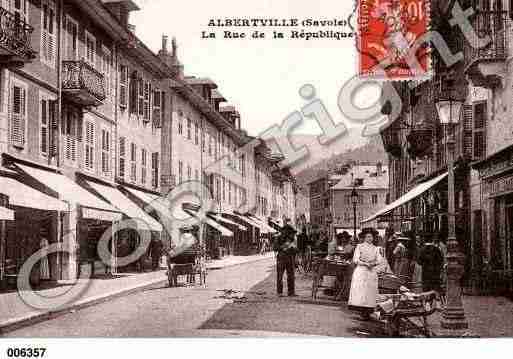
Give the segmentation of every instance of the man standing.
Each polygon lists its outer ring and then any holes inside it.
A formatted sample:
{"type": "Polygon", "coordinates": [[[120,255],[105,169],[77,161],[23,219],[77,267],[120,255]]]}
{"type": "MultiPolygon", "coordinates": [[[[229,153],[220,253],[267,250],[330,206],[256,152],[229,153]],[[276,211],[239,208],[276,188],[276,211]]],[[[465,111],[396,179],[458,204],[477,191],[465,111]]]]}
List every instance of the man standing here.
{"type": "Polygon", "coordinates": [[[433,243],[432,238],[428,237],[427,241],[421,251],[419,258],[419,263],[422,267],[422,283],[423,291],[425,292],[434,290],[440,292],[441,288],[441,273],[444,260],[441,250],[433,243]]]}
{"type": "Polygon", "coordinates": [[[151,247],[152,269],[153,271],[158,270],[160,265],[160,261],[162,254],[163,245],[162,241],[158,238],[154,237],[151,243],[151,247]]]}
{"type": "Polygon", "coordinates": [[[296,296],[295,291],[295,256],[296,252],[295,237],[296,231],[290,224],[288,219],[287,219],[284,226],[281,230],[281,233],[276,238],[274,242],[273,248],[277,255],[277,294],[282,297],[283,293],[283,277],[285,270],[287,273],[287,286],[288,296],[296,296]]]}

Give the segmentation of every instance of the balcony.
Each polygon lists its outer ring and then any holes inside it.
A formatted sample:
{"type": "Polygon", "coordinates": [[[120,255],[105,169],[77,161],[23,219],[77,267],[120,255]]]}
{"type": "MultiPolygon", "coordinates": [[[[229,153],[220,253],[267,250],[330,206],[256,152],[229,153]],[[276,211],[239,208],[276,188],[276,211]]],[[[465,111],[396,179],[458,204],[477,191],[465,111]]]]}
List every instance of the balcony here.
{"type": "Polygon", "coordinates": [[[105,83],[104,76],[83,60],[79,61],[63,61],[63,73],[62,86],[63,94],[71,101],[80,106],[87,107],[91,106],[96,107],[101,105],[106,98],[105,83]]]}
{"type": "Polygon", "coordinates": [[[508,37],[507,35],[510,25],[509,17],[507,11],[478,11],[474,17],[472,23],[477,34],[474,43],[467,43],[465,47],[465,58],[467,61],[465,69],[466,74],[474,86],[484,87],[491,89],[501,86],[503,87],[506,74],[506,60],[508,53],[508,37]],[[477,39],[490,38],[489,43],[481,47],[477,39]]]}
{"type": "Polygon", "coordinates": [[[381,134],[384,147],[385,151],[395,158],[399,158],[402,154],[402,148],[400,136],[400,130],[396,129],[391,126],[383,132],[381,134]]]}
{"type": "Polygon", "coordinates": [[[408,152],[412,158],[421,158],[430,154],[432,150],[432,142],[433,132],[431,128],[415,128],[410,131],[407,137],[408,144],[408,152]]]}
{"type": "Polygon", "coordinates": [[[32,49],[30,45],[30,41],[33,28],[24,21],[5,9],[0,7],[0,63],[10,66],[21,66],[25,63],[34,59],[36,54],[32,49]]]}

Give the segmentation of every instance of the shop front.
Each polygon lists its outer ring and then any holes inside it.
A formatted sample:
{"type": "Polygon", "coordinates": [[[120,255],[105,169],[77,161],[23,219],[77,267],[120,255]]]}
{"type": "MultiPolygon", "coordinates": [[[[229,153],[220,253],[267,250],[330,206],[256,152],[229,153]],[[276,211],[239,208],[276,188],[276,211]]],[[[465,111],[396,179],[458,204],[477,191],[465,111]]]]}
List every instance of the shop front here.
{"type": "Polygon", "coordinates": [[[483,254],[483,276],[487,278],[488,290],[509,294],[513,293],[513,147],[506,149],[474,166],[479,172],[481,183],[481,191],[482,205],[480,210],[475,212],[474,221],[476,225],[479,219],[482,236],[480,248],[483,254]]]}
{"type": "MultiPolygon", "coordinates": [[[[0,171],[0,195],[3,206],[0,211],[2,219],[0,245],[0,282],[2,287],[16,287],[17,276],[26,260],[42,248],[54,243],[62,242],[62,217],[69,210],[69,206],[65,203],[33,188],[23,183],[20,174],[14,171],[1,166],[0,171]]],[[[62,256],[58,254],[51,254],[34,266],[30,277],[32,285],[37,285],[44,281],[54,281],[60,279],[62,270],[62,256]]]]}

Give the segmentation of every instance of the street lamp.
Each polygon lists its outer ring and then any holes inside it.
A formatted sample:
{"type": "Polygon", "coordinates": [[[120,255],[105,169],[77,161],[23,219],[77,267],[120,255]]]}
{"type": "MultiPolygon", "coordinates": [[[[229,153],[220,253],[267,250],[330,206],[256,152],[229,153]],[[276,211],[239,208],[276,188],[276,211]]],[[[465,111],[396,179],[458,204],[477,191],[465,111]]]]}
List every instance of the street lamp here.
{"type": "MultiPolygon", "coordinates": [[[[448,251],[447,256],[447,301],[443,312],[441,324],[442,328],[455,330],[468,328],[468,323],[465,316],[461,295],[461,288],[459,282],[464,272],[464,268],[463,264],[464,256],[459,250],[459,245],[456,238],[455,227],[455,193],[454,162],[455,142],[454,135],[449,133],[447,136],[448,160],[448,243],[447,247],[448,251]]],[[[436,108],[441,122],[446,128],[458,124],[464,102],[452,99],[437,101],[436,108]]]]}
{"type": "Polygon", "coordinates": [[[359,196],[357,191],[356,190],[356,186],[355,183],[351,193],[351,201],[353,205],[354,223],[354,239],[356,242],[357,234],[357,205],[359,200],[359,196]]]}

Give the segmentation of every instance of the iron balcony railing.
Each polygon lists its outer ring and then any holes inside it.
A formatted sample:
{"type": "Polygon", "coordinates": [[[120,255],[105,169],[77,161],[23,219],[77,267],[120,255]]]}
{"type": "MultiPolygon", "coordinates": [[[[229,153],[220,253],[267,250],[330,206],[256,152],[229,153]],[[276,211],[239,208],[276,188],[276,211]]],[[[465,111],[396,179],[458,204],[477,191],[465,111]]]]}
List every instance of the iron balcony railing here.
{"type": "Polygon", "coordinates": [[[94,96],[99,101],[104,101],[106,97],[105,81],[104,76],[89,64],[83,60],[77,61],[64,61],[63,64],[63,83],[62,81],[63,90],[74,91],[85,91],[94,96]]]}
{"type": "Polygon", "coordinates": [[[35,53],[30,45],[31,35],[34,29],[23,20],[7,10],[1,7],[0,8],[0,46],[12,54],[28,60],[35,57],[35,53]]]}
{"type": "Polygon", "coordinates": [[[465,50],[465,58],[467,62],[467,66],[478,61],[502,61],[506,59],[508,50],[508,37],[507,35],[510,24],[509,16],[507,11],[477,11],[472,20],[473,27],[477,35],[474,39],[472,43],[466,43],[465,50]],[[484,46],[480,43],[487,37],[491,40],[484,46]]]}

